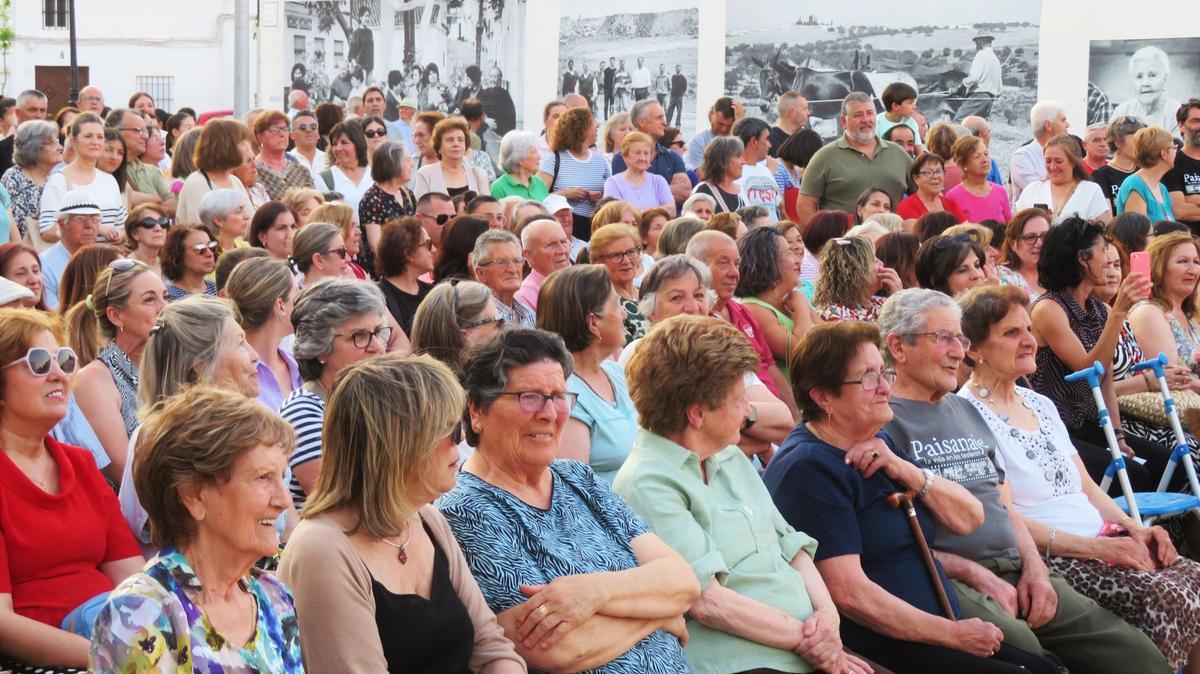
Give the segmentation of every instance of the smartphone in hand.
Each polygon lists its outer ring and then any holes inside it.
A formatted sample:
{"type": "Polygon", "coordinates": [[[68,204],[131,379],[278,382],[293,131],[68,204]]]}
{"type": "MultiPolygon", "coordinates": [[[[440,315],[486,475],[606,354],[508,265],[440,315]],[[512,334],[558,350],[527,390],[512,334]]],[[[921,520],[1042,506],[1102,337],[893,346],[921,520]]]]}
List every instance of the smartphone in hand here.
{"type": "MultiPolygon", "coordinates": [[[[1149,253],[1145,251],[1138,251],[1130,254],[1130,272],[1140,274],[1147,279],[1151,278],[1149,253]]],[[[1149,289],[1142,296],[1149,297],[1149,289]]]]}

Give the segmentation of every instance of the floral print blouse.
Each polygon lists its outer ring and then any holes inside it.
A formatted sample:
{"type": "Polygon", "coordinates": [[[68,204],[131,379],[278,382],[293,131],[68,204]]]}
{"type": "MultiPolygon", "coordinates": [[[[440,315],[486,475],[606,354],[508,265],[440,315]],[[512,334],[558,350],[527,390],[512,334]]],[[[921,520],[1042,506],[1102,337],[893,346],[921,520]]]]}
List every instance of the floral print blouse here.
{"type": "Polygon", "coordinates": [[[292,596],[282,582],[255,568],[241,581],[242,589],[251,595],[257,608],[257,621],[252,639],[244,645],[230,644],[210,623],[206,614],[192,600],[200,591],[200,581],[179,549],[167,547],[140,572],[128,578],[115,589],[95,620],[88,671],[131,673],[158,672],[248,674],[303,674],[298,625],[292,596]]]}
{"type": "Polygon", "coordinates": [[[877,322],[879,313],[886,298],[878,296],[872,296],[867,305],[856,305],[852,307],[837,302],[819,309],[819,315],[822,320],[828,322],[851,320],[873,323],[877,322]]]}

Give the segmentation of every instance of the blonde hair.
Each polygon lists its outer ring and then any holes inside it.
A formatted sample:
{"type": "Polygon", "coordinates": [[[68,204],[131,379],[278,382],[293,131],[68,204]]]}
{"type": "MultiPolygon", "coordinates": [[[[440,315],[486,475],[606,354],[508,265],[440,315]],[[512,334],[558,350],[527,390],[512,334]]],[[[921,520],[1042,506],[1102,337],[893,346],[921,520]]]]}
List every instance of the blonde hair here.
{"type": "Polygon", "coordinates": [[[173,396],[190,385],[211,380],[226,331],[234,322],[234,315],[229,302],[201,295],[194,295],[168,305],[159,315],[144,349],[140,370],[138,398],[144,412],[163,399],[173,396]]]}
{"type": "Polygon", "coordinates": [[[654,141],[645,133],[638,131],[631,131],[624,136],[620,146],[620,153],[623,155],[630,151],[633,144],[640,143],[646,144],[652,151],[654,147],[654,141]]]}
{"type": "MultiPolygon", "coordinates": [[[[593,229],[589,246],[592,259],[610,245],[624,238],[629,238],[637,246],[641,245],[640,237],[634,227],[621,222],[617,222],[601,226],[599,229],[593,229]]],[[[639,261],[634,261],[636,265],[639,261]]]]}
{"type": "Polygon", "coordinates": [[[237,264],[228,277],[224,286],[225,296],[232,302],[236,320],[244,330],[253,330],[263,327],[270,319],[274,311],[276,299],[285,299],[292,290],[295,283],[292,273],[283,262],[269,257],[261,257],[246,260],[237,264]]]}
{"type": "Polygon", "coordinates": [[[115,337],[118,329],[108,316],[107,311],[110,307],[121,311],[128,307],[131,297],[131,288],[133,280],[145,273],[153,273],[151,269],[141,262],[134,261],[131,267],[123,272],[107,267],[97,276],[91,294],[83,301],[77,303],[68,310],[64,318],[70,344],[80,358],[80,366],[95,360],[101,348],[115,337]]]}
{"type": "Polygon", "coordinates": [[[904,219],[901,216],[889,211],[886,211],[873,214],[864,220],[862,224],[877,223],[883,227],[889,233],[902,232],[904,219]]]}
{"type": "Polygon", "coordinates": [[[313,188],[307,187],[291,187],[286,190],[281,200],[294,212],[298,213],[306,202],[310,199],[316,199],[319,206],[325,204],[325,200],[323,194],[319,191],[313,188]]]}
{"type": "Polygon", "coordinates": [[[345,238],[349,230],[353,225],[354,215],[353,208],[346,204],[335,202],[321,204],[311,212],[305,226],[316,223],[328,223],[334,225],[345,238]]]}
{"type": "Polygon", "coordinates": [[[428,356],[386,356],[364,360],[343,370],[335,380],[326,409],[322,433],[323,467],[301,514],[305,519],[345,506],[358,517],[352,533],[360,531],[375,539],[399,535],[405,531],[409,517],[426,502],[422,500],[438,493],[428,481],[429,464],[435,448],[463,418],[466,401],[465,393],[448,366],[428,356]]]}
{"type": "MultiPolygon", "coordinates": [[[[1172,303],[1165,290],[1165,275],[1169,265],[1171,253],[1175,247],[1185,244],[1192,244],[1200,255],[1200,242],[1188,232],[1174,232],[1169,234],[1154,237],[1147,247],[1150,259],[1152,287],[1150,301],[1165,312],[1172,311],[1172,303]]],[[[1195,318],[1197,307],[1196,298],[1197,292],[1195,288],[1181,303],[1181,309],[1188,318],[1195,318]]]]}
{"type": "Polygon", "coordinates": [[[625,201],[621,200],[614,200],[606,204],[596,211],[593,217],[591,225],[593,231],[608,224],[618,223],[622,222],[621,218],[626,211],[632,212],[636,219],[640,219],[641,213],[640,209],[625,201]]]}
{"type": "Polygon", "coordinates": [[[859,304],[869,288],[874,272],[875,258],[871,242],[863,237],[839,237],[829,240],[820,252],[820,269],[814,293],[814,306],[821,308],[836,304],[851,306],[859,304]]]}
{"type": "Polygon", "coordinates": [[[1134,141],[1137,163],[1145,168],[1152,168],[1164,160],[1159,156],[1161,152],[1173,146],[1174,142],[1172,136],[1168,131],[1156,126],[1150,126],[1137,131],[1134,135],[1134,141]]]}

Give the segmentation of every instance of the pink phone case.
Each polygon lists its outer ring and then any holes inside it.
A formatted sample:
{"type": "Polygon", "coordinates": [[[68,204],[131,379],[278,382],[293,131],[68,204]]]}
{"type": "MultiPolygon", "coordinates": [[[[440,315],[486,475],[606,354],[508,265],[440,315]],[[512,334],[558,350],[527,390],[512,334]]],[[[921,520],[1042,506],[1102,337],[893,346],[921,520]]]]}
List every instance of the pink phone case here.
{"type": "Polygon", "coordinates": [[[1138,273],[1148,279],[1151,278],[1149,254],[1144,251],[1139,251],[1130,254],[1130,273],[1138,273]]]}

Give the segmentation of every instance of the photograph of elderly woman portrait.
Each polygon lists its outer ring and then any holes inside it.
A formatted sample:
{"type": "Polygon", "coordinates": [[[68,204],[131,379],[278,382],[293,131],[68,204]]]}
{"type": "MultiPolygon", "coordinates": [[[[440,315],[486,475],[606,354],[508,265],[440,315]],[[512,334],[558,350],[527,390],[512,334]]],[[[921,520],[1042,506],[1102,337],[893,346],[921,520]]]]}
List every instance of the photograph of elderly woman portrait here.
{"type": "Polygon", "coordinates": [[[1124,116],[1136,117],[1146,124],[1158,126],[1180,137],[1175,115],[1180,103],[1194,93],[1200,72],[1200,38],[1176,38],[1172,39],[1097,40],[1090,41],[1088,123],[1106,122],[1113,118],[1124,116]]]}

